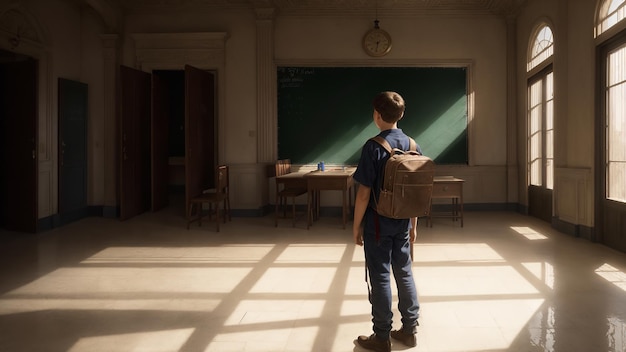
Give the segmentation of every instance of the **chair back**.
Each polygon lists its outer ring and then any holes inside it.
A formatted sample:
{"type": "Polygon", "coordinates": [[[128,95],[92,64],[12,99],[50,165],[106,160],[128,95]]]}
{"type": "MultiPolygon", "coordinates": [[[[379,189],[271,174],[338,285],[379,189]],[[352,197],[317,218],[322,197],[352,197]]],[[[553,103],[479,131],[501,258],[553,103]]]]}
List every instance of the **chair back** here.
{"type": "Polygon", "coordinates": [[[229,181],[229,173],[228,166],[226,165],[219,165],[216,171],[216,192],[219,193],[228,193],[229,181]]]}
{"type": "Polygon", "coordinates": [[[275,167],[276,167],[275,172],[276,170],[276,176],[281,176],[286,174],[291,173],[291,163],[290,159],[279,159],[281,160],[277,160],[275,167]]]}

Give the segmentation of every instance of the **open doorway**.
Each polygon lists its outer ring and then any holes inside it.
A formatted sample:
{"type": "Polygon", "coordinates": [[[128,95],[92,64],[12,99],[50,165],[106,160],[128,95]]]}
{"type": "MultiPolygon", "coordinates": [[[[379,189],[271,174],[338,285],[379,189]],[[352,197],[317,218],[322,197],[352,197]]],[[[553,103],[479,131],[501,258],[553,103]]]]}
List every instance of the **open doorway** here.
{"type": "Polygon", "coordinates": [[[37,232],[38,209],[37,164],[37,110],[38,104],[37,97],[38,61],[34,58],[7,51],[0,50],[0,164],[3,170],[0,174],[0,228],[21,232],[37,232]]]}
{"type": "Polygon", "coordinates": [[[163,112],[167,115],[166,120],[163,124],[167,126],[167,132],[164,138],[166,139],[167,157],[167,186],[168,194],[177,196],[184,194],[185,186],[185,170],[184,166],[185,150],[185,74],[184,70],[155,70],[152,75],[155,80],[159,79],[162,83],[164,92],[162,93],[164,100],[163,112]]]}
{"type": "Polygon", "coordinates": [[[169,205],[171,196],[183,214],[191,197],[213,187],[217,160],[217,134],[215,72],[207,71],[185,65],[185,71],[154,70],[151,74],[125,66],[121,66],[120,133],[120,219],[125,220],[149,210],[157,211],[169,205]],[[179,193],[184,193],[183,199],[179,193]]]}
{"type": "MultiPolygon", "coordinates": [[[[185,70],[152,70],[153,88],[152,138],[153,172],[152,180],[153,186],[153,211],[161,208],[161,204],[174,204],[178,207],[181,203],[183,194],[187,205],[188,198],[214,186],[214,171],[217,165],[217,143],[215,111],[215,74],[186,65],[185,70]],[[159,155],[167,155],[167,164],[159,167],[159,155]],[[165,191],[168,195],[167,202],[157,200],[165,191]],[[167,172],[167,187],[159,186],[167,172]]],[[[186,205],[182,209],[186,209],[186,205]]]]}

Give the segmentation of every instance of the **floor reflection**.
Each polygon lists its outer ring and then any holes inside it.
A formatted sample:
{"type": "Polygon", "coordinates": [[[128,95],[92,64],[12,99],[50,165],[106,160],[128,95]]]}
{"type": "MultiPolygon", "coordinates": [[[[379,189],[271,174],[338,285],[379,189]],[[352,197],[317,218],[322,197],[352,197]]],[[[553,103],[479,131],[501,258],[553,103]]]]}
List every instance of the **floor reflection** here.
{"type": "MultiPolygon", "coordinates": [[[[216,233],[210,225],[188,229],[180,211],[172,208],[156,213],[147,213],[127,221],[98,218],[88,218],[48,232],[35,235],[0,232],[0,351],[68,351],[75,352],[114,351],[273,351],[363,351],[354,345],[355,336],[372,332],[362,249],[352,243],[351,231],[343,229],[338,218],[323,217],[308,231],[305,224],[274,227],[274,218],[235,218],[216,233]]],[[[395,341],[391,350],[446,352],[544,351],[567,352],[626,352],[626,256],[599,244],[562,234],[538,220],[510,212],[466,212],[464,228],[449,220],[435,221],[433,227],[420,226],[415,252],[414,270],[422,307],[417,347],[408,349],[395,341]]],[[[396,311],[395,328],[400,323],[396,311]]]]}

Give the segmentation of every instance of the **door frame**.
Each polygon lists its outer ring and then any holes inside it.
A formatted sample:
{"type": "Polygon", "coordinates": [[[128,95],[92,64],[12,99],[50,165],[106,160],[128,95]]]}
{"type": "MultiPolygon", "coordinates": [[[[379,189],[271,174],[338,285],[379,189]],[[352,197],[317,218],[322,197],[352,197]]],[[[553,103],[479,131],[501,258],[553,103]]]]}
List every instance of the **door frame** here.
{"type": "Polygon", "coordinates": [[[88,87],[86,83],[58,77],[58,190],[58,214],[61,225],[88,216],[87,201],[88,167],[87,147],[88,133],[88,87]],[[66,164],[65,149],[71,150],[69,166],[66,164]],[[77,126],[81,131],[75,130],[77,126]]]}
{"type": "Polygon", "coordinates": [[[16,54],[22,59],[6,63],[3,67],[14,66],[5,71],[11,73],[5,82],[0,83],[8,90],[15,94],[9,97],[11,104],[2,105],[2,118],[0,122],[3,126],[0,130],[2,142],[2,163],[9,166],[13,171],[3,174],[1,188],[1,200],[0,227],[14,231],[35,233],[39,230],[38,177],[38,127],[38,105],[39,60],[31,56],[16,54]],[[5,106],[16,110],[12,112],[29,118],[16,118],[7,114],[10,110],[4,111],[5,106]]]}
{"type": "MultiPolygon", "coordinates": [[[[526,123],[526,142],[527,154],[526,163],[527,167],[526,171],[528,175],[527,180],[528,204],[528,211],[529,215],[534,216],[550,223],[554,214],[554,189],[548,189],[546,185],[547,184],[546,129],[546,98],[545,79],[551,72],[554,85],[554,72],[552,62],[542,69],[528,78],[526,86],[527,90],[526,123]],[[541,102],[542,106],[541,135],[541,156],[542,160],[541,171],[541,186],[532,185],[530,175],[531,170],[529,164],[530,155],[529,134],[529,113],[528,106],[530,103],[530,96],[529,91],[531,86],[537,82],[542,82],[541,102]]],[[[553,187],[554,185],[554,162],[552,167],[553,187]]],[[[553,134],[552,147],[554,152],[554,136],[553,134]]],[[[554,118],[554,103],[552,108],[553,120],[554,118]]],[[[554,129],[554,120],[553,121],[553,131],[554,129]]],[[[552,160],[554,161],[554,154],[552,160]]]]}
{"type": "Polygon", "coordinates": [[[613,236],[606,235],[610,230],[621,231],[616,237],[626,238],[626,220],[621,216],[611,213],[615,211],[623,215],[626,211],[626,204],[606,199],[606,145],[607,141],[606,134],[606,98],[605,94],[606,86],[606,72],[607,68],[606,61],[608,52],[626,45],[626,28],[596,47],[596,97],[595,139],[596,143],[594,147],[595,173],[594,189],[595,193],[594,206],[594,230],[593,239],[615,249],[626,252],[626,241],[615,243],[613,236]],[[609,228],[606,223],[612,219],[614,227],[609,228]]]}

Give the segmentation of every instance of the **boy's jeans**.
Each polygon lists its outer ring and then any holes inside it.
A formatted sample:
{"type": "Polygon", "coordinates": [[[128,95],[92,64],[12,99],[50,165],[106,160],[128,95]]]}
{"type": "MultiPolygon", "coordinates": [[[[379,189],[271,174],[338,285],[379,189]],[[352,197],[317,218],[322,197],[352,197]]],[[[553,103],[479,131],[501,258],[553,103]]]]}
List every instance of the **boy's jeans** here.
{"type": "Polygon", "coordinates": [[[364,245],[367,269],[371,286],[370,301],[372,306],[373,330],[381,338],[388,339],[392,326],[392,318],[393,314],[391,309],[392,297],[390,282],[390,274],[392,269],[396,283],[398,294],[398,308],[401,314],[403,326],[408,333],[415,332],[419,315],[419,304],[411,265],[409,236],[407,232],[394,235],[386,235],[381,233],[377,242],[375,233],[364,233],[364,245]]]}

